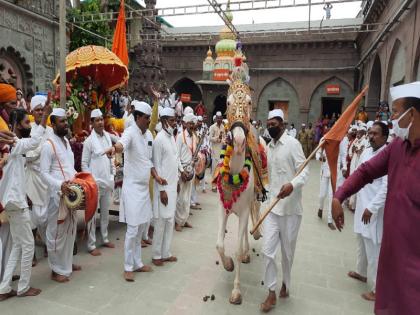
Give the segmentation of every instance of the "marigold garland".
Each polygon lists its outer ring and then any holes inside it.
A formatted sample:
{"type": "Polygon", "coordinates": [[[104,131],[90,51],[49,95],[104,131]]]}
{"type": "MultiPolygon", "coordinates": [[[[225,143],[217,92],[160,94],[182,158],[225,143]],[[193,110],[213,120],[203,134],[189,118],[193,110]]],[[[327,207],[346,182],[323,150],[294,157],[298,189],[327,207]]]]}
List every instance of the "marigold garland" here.
{"type": "Polygon", "coordinates": [[[242,192],[246,190],[249,182],[249,175],[251,168],[252,162],[250,153],[248,149],[246,153],[244,166],[239,174],[230,174],[230,161],[233,150],[233,147],[229,145],[225,145],[221,151],[221,156],[222,162],[220,165],[220,173],[219,177],[217,181],[217,185],[221,201],[228,214],[237,200],[242,192]]]}

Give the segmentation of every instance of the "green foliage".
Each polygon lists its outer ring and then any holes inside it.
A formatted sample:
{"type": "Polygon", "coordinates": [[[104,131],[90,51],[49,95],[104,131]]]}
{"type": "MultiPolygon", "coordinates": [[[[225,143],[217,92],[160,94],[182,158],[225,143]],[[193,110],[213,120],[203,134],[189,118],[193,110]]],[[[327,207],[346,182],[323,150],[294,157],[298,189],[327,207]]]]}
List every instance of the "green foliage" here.
{"type": "MultiPolygon", "coordinates": [[[[88,45],[95,45],[106,46],[107,48],[111,48],[113,42],[109,41],[105,45],[105,40],[82,30],[73,26],[71,31],[70,40],[70,52],[80,47],[88,45]]],[[[79,17],[83,14],[95,14],[101,12],[100,7],[100,0],[86,0],[81,3],[80,9],[72,9],[68,11],[68,21],[72,21],[74,17],[79,17]]],[[[86,29],[105,38],[112,39],[113,31],[110,26],[108,21],[95,21],[93,22],[87,22],[79,24],[78,25],[85,29],[86,29]]]]}

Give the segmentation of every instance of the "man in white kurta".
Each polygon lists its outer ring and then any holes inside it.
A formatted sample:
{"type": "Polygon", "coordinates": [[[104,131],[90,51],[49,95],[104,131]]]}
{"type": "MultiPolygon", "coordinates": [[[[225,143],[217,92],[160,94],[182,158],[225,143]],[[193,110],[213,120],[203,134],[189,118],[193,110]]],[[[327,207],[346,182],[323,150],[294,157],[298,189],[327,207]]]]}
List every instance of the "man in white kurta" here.
{"type": "MultiPolygon", "coordinates": [[[[46,130],[41,142],[36,149],[26,153],[26,181],[25,183],[27,196],[32,201],[31,218],[33,225],[37,230],[43,242],[46,243],[46,231],[48,218],[47,211],[47,205],[49,197],[48,194],[48,184],[42,179],[40,171],[40,159],[42,147],[46,140],[53,135],[52,127],[46,126],[46,130]]],[[[36,130],[34,127],[40,125],[43,113],[43,109],[47,101],[47,97],[42,95],[37,95],[31,98],[31,104],[32,114],[35,122],[31,123],[31,137],[36,130]]]]}
{"type": "MultiPolygon", "coordinates": [[[[377,179],[367,185],[357,193],[357,199],[354,220],[354,230],[357,240],[357,250],[356,271],[350,271],[347,275],[363,282],[370,281],[370,291],[362,294],[363,299],[375,301],[377,267],[382,237],[384,208],[387,192],[387,175],[377,179]]],[[[360,164],[364,163],[372,158],[385,148],[389,132],[387,126],[380,122],[375,122],[369,132],[370,147],[366,148],[360,156],[360,164]]]]}
{"type": "Polygon", "coordinates": [[[3,177],[0,183],[0,201],[8,217],[10,224],[10,230],[13,242],[11,251],[0,287],[0,302],[15,295],[22,296],[34,296],[40,294],[41,290],[30,287],[30,282],[32,267],[32,260],[35,248],[34,239],[31,228],[31,220],[26,197],[25,180],[25,154],[31,150],[36,149],[40,143],[45,132],[46,121],[49,114],[50,105],[45,109],[39,126],[35,126],[31,136],[31,127],[28,115],[22,108],[12,112],[10,116],[10,120],[14,127],[13,131],[17,137],[16,141],[10,148],[10,153],[8,158],[8,162],[5,167],[3,177]],[[13,291],[11,285],[14,270],[20,261],[20,278],[17,292],[13,291]]]}
{"type": "Polygon", "coordinates": [[[277,273],[276,254],[279,247],[281,248],[283,278],[280,293],[280,297],[284,298],[289,296],[289,292],[292,266],[298,233],[302,217],[303,210],[302,203],[302,188],[308,178],[309,172],[307,166],[296,178],[295,175],[299,168],[305,161],[305,157],[301,145],[297,140],[286,133],[283,122],[284,116],[283,111],[279,109],[275,109],[269,113],[267,124],[268,131],[273,139],[268,146],[268,150],[269,192],[270,204],[278,197],[281,199],[264,221],[263,232],[263,247],[262,249],[265,269],[264,274],[264,282],[269,291],[268,297],[261,305],[261,310],[265,312],[270,310],[276,304],[277,273]]]}
{"type": "Polygon", "coordinates": [[[176,126],[175,111],[169,107],[165,107],[161,113],[161,120],[163,129],[158,133],[154,141],[153,148],[153,164],[158,174],[167,180],[167,185],[163,186],[159,184],[155,181],[154,187],[153,204],[154,231],[153,246],[153,254],[152,261],[154,265],[161,266],[166,262],[174,262],[178,259],[171,254],[170,250],[174,227],[174,220],[176,208],[177,192],[177,187],[179,175],[183,170],[179,157],[178,151],[173,133],[173,131],[176,126]]]}
{"type": "Polygon", "coordinates": [[[147,129],[150,123],[151,107],[146,102],[133,101],[134,110],[132,114],[134,119],[134,124],[125,130],[121,138],[115,145],[115,150],[117,153],[124,152],[124,174],[120,205],[120,222],[127,224],[124,247],[124,280],[131,282],[135,281],[133,272],[149,272],[152,270],[150,266],[144,265],[142,261],[141,242],[144,229],[152,216],[152,204],[150,199],[149,186],[149,182],[151,174],[163,186],[166,182],[157,176],[152,161],[153,139],[152,133],[147,129]]]}
{"type": "Polygon", "coordinates": [[[327,219],[328,227],[332,230],[336,229],[332,222],[331,204],[332,200],[332,190],[330,178],[330,171],[327,158],[324,149],[322,149],[317,151],[316,155],[316,159],[321,162],[320,181],[319,204],[318,217],[322,219],[323,210],[326,203],[327,210],[327,219]]]}
{"type": "MultiPolygon", "coordinates": [[[[197,138],[193,132],[195,115],[190,113],[182,117],[186,127],[177,137],[176,142],[180,159],[183,169],[192,164],[192,158],[197,146],[197,138]]],[[[192,180],[187,180],[182,176],[179,182],[179,193],[177,199],[175,218],[175,230],[181,232],[183,227],[192,228],[191,224],[187,222],[190,211],[190,204],[192,188],[192,180]]]]}
{"type": "Polygon", "coordinates": [[[41,153],[40,166],[42,179],[47,183],[49,199],[47,207],[48,220],[46,234],[46,242],[48,253],[48,259],[49,265],[52,271],[52,280],[62,283],[68,281],[72,271],[77,271],[81,269],[80,266],[73,264],[73,251],[77,228],[77,223],[76,212],[72,211],[65,219],[64,222],[58,222],[59,207],[62,194],[69,193],[68,182],[73,179],[76,173],[74,166],[74,156],[69,142],[66,137],[68,133],[68,124],[65,110],[60,108],[55,108],[50,117],[54,134],[44,143],[41,153]]]}
{"type": "MultiPolygon", "coordinates": [[[[109,241],[108,234],[109,212],[114,184],[114,165],[112,156],[108,156],[104,153],[112,147],[111,135],[104,130],[104,121],[102,113],[98,108],[91,112],[91,121],[93,129],[90,135],[85,141],[83,147],[81,166],[83,172],[91,173],[97,183],[98,189],[98,206],[100,209],[100,230],[102,238],[103,246],[114,249],[115,245],[109,241]]],[[[98,256],[102,253],[96,248],[96,218],[97,212],[87,226],[89,235],[87,242],[87,247],[90,254],[94,256],[98,256]]]]}
{"type": "MultiPolygon", "coordinates": [[[[225,129],[223,123],[223,117],[221,112],[217,112],[215,116],[216,116],[216,121],[209,129],[209,134],[211,149],[212,166],[211,168],[212,176],[213,176],[216,168],[220,161],[220,154],[225,136],[225,129]]],[[[216,185],[214,182],[212,185],[212,191],[217,193],[216,185]]]]}

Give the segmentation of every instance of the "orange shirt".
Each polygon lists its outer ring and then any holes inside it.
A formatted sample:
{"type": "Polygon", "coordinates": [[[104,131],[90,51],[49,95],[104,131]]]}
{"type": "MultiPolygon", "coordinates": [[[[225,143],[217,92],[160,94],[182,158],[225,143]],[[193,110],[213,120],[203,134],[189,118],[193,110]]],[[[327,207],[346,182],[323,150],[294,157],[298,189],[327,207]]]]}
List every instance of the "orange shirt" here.
{"type": "Polygon", "coordinates": [[[6,123],[4,119],[0,116],[0,131],[9,130],[8,124],[6,123]]]}

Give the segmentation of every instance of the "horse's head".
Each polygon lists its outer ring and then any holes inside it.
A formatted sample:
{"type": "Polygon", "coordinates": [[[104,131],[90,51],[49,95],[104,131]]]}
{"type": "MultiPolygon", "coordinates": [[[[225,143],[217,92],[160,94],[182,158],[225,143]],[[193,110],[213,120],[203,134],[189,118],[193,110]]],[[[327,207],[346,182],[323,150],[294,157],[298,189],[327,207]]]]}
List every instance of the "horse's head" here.
{"type": "Polygon", "coordinates": [[[251,94],[249,86],[241,81],[234,81],[230,86],[228,93],[227,102],[227,117],[231,126],[238,122],[242,123],[245,129],[249,129],[250,114],[252,106],[252,101],[251,94]]]}
{"type": "Polygon", "coordinates": [[[233,154],[238,155],[244,154],[246,147],[246,137],[247,131],[242,123],[238,122],[231,126],[232,142],[233,150],[233,154]]]}

